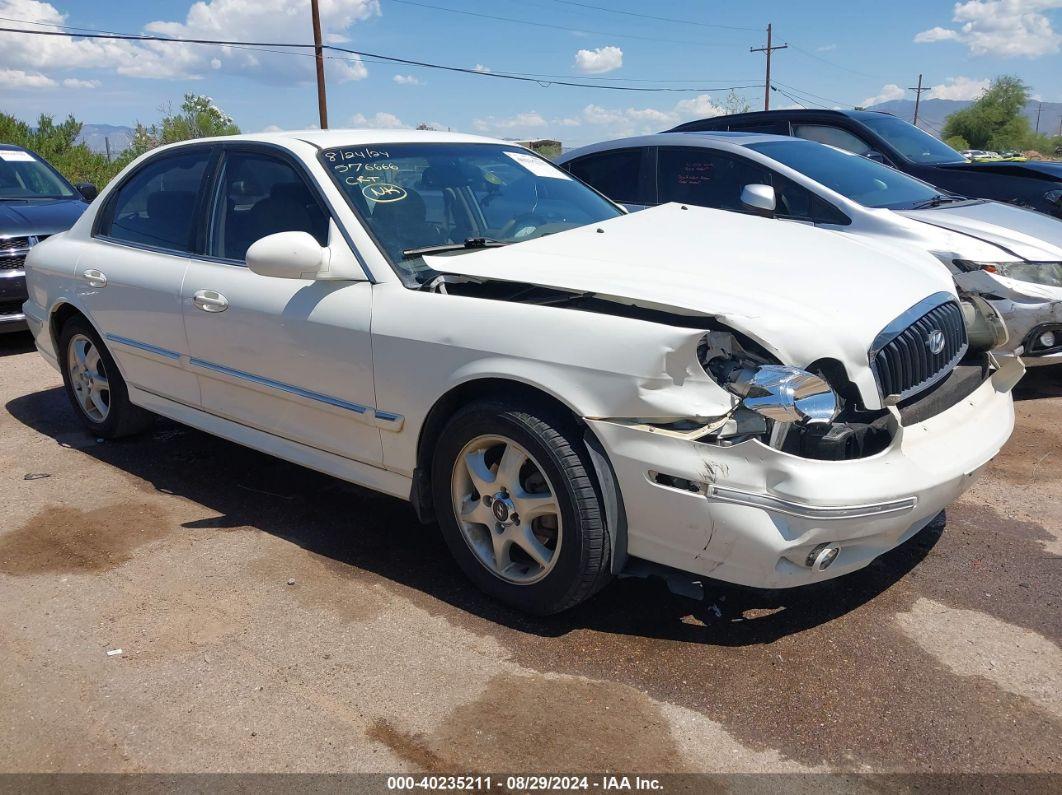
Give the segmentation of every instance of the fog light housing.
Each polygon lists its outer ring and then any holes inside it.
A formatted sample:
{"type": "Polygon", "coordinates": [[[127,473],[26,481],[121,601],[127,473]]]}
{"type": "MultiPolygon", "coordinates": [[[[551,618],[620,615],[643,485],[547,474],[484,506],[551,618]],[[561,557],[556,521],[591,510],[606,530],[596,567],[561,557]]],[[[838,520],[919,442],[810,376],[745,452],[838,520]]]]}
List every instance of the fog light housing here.
{"type": "Polygon", "coordinates": [[[838,557],[840,550],[839,545],[831,542],[818,545],[811,550],[804,564],[808,567],[820,571],[824,571],[830,567],[838,557]]]}
{"type": "Polygon", "coordinates": [[[1047,348],[1053,348],[1056,344],[1056,335],[1054,331],[1046,331],[1039,336],[1038,341],[1040,347],[1047,348]]]}

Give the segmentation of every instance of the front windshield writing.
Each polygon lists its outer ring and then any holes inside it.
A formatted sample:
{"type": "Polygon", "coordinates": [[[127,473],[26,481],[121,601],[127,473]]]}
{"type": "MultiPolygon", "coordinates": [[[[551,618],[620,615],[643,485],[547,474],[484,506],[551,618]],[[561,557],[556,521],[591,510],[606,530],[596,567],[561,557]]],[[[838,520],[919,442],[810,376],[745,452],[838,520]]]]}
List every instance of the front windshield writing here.
{"type": "Polygon", "coordinates": [[[621,215],[618,208],[547,161],[521,148],[492,144],[404,143],[332,148],[320,155],[330,174],[393,263],[414,275],[425,270],[421,260],[405,261],[403,252],[424,247],[458,243],[477,238],[516,243],[621,215]]]}
{"type": "Polygon", "coordinates": [[[0,150],[0,199],[31,199],[69,197],[75,195],[70,187],[30,153],[17,150],[0,150]]]}

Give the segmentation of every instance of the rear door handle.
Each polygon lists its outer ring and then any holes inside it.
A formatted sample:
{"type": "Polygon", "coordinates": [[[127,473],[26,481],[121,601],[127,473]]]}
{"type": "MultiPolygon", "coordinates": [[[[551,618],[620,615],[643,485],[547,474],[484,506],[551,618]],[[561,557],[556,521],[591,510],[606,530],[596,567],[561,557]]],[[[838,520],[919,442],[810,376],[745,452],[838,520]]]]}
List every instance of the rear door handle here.
{"type": "Polygon", "coordinates": [[[91,287],[102,288],[107,285],[107,278],[105,274],[96,269],[91,268],[83,271],[82,276],[91,287]]]}
{"type": "Polygon", "coordinates": [[[225,311],[229,305],[227,298],[216,291],[203,289],[195,292],[193,298],[194,305],[200,310],[211,313],[219,313],[225,311]]]}

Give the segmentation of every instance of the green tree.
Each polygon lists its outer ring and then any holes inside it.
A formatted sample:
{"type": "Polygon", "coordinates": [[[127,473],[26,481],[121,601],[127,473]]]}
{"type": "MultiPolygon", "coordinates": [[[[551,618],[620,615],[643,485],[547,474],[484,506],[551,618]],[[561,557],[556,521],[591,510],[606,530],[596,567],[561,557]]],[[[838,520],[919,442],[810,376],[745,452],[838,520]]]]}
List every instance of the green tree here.
{"type": "Polygon", "coordinates": [[[1005,75],[995,79],[988,90],[973,104],[949,116],[946,121],[942,133],[942,138],[963,137],[972,148],[997,150],[1028,148],[1035,138],[1028,121],[1022,114],[1029,97],[1029,88],[1016,76],[1005,75]]]}
{"type": "Polygon", "coordinates": [[[164,107],[162,111],[164,115],[161,121],[148,127],[138,122],[136,126],[130,150],[138,155],[157,146],[198,138],[239,134],[240,130],[231,117],[226,114],[209,97],[186,92],[179,112],[174,112],[172,107],[164,107]]]}
{"type": "Polygon", "coordinates": [[[104,155],[93,152],[83,143],[77,143],[83,125],[71,116],[59,124],[55,123],[54,118],[46,114],[40,115],[35,128],[7,113],[0,113],[0,142],[14,144],[32,150],[50,163],[73,183],[89,182],[99,185],[106,184],[128,160],[119,163],[109,162],[104,155]]]}
{"type": "Polygon", "coordinates": [[[967,150],[972,148],[967,140],[959,134],[951,137],[944,139],[944,143],[957,151],[967,150]]]}
{"type": "Polygon", "coordinates": [[[747,99],[743,96],[737,94],[735,90],[731,89],[724,101],[722,106],[726,115],[730,115],[749,112],[751,107],[747,99]]]}

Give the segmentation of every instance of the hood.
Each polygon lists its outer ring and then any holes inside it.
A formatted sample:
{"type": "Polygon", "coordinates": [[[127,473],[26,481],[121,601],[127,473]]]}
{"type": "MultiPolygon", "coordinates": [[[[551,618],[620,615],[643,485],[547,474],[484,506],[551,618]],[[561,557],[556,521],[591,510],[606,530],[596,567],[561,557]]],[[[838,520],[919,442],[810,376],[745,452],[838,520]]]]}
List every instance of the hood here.
{"type": "Polygon", "coordinates": [[[941,164],[939,167],[951,170],[962,170],[993,174],[1004,176],[1062,182],[1062,163],[1045,161],[1028,161],[1024,162],[1006,161],[998,161],[978,162],[974,162],[941,164]]]}
{"type": "Polygon", "coordinates": [[[1030,261],[1062,261],[1062,222],[1045,214],[998,202],[987,201],[951,207],[946,205],[936,208],[896,211],[902,215],[935,226],[963,234],[1002,248],[1022,259],[1030,261]]]}
{"type": "Polygon", "coordinates": [[[88,203],[81,199],[72,197],[63,199],[33,200],[0,200],[0,237],[35,235],[48,235],[68,230],[88,207],[88,203]]]}
{"type": "Polygon", "coordinates": [[[627,304],[697,316],[709,316],[757,340],[786,364],[805,367],[824,356],[842,361],[869,406],[877,403],[876,386],[868,365],[868,350],[877,334],[904,311],[936,292],[955,293],[950,274],[929,254],[882,245],[844,233],[724,211],[670,204],[518,244],[459,255],[425,258],[435,271],[484,279],[510,281],[585,293],[627,304]]]}

